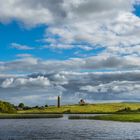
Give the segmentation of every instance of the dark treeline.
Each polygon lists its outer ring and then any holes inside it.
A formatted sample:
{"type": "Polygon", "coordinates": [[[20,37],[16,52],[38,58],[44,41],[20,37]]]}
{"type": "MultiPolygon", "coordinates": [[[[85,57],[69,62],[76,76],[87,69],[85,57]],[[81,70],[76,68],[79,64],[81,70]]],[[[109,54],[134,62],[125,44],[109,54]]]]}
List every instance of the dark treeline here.
{"type": "Polygon", "coordinates": [[[36,106],[32,107],[24,105],[24,103],[21,103],[17,106],[14,105],[8,102],[2,101],[0,101],[0,113],[16,113],[18,109],[19,110],[26,110],[35,108],[38,109],[43,109],[48,107],[48,105],[47,104],[43,106],[36,106]]]}
{"type": "Polygon", "coordinates": [[[36,109],[43,109],[48,107],[48,105],[47,104],[43,106],[39,106],[37,105],[33,107],[28,106],[23,103],[19,103],[19,105],[18,106],[14,106],[15,109],[18,110],[23,110],[36,109]]]}

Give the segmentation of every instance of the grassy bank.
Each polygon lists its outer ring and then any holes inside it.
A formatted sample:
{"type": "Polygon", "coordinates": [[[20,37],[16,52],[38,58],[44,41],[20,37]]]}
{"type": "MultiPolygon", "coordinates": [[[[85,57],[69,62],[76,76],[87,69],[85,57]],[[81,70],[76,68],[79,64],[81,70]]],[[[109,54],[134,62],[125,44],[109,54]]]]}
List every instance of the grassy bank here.
{"type": "Polygon", "coordinates": [[[37,114],[35,113],[44,114],[51,114],[55,113],[60,114],[64,113],[65,114],[76,114],[74,113],[79,114],[101,114],[105,113],[109,114],[112,113],[116,113],[116,112],[125,108],[131,108],[131,110],[136,110],[140,108],[140,103],[103,103],[101,104],[88,104],[83,106],[77,105],[66,105],[62,106],[59,108],[58,108],[54,106],[50,106],[46,108],[42,109],[37,109],[23,110],[17,112],[19,113],[27,114],[29,113],[33,114],[31,113],[37,114]]]}
{"type": "Polygon", "coordinates": [[[69,119],[88,119],[99,120],[114,121],[129,122],[140,122],[140,114],[114,114],[112,115],[108,115],[94,116],[69,116],[69,119]]]}
{"type": "Polygon", "coordinates": [[[60,118],[64,116],[61,114],[0,114],[0,119],[28,119],[43,118],[60,118]]]}

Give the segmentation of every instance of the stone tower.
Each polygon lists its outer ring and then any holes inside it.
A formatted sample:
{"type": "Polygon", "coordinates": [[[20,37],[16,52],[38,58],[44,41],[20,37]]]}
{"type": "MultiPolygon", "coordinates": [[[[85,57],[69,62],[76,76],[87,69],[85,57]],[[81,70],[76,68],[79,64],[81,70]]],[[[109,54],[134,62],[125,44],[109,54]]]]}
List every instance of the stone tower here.
{"type": "Polygon", "coordinates": [[[57,101],[57,107],[60,108],[60,96],[58,96],[57,101]]]}

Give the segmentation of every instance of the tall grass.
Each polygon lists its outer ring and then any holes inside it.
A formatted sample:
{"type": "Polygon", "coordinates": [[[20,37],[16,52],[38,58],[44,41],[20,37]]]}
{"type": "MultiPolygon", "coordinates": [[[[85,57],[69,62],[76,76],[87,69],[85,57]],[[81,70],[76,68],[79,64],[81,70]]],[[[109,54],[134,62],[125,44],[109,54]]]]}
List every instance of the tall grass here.
{"type": "Polygon", "coordinates": [[[75,120],[80,119],[93,119],[95,117],[93,116],[80,116],[74,115],[72,116],[68,116],[68,119],[73,119],[75,120]]]}
{"type": "Polygon", "coordinates": [[[44,118],[60,118],[64,116],[61,114],[0,114],[0,119],[29,119],[44,118]]]}
{"type": "Polygon", "coordinates": [[[140,122],[140,114],[114,114],[110,115],[106,115],[94,116],[69,116],[69,119],[77,120],[78,119],[84,119],[95,120],[99,120],[114,121],[129,122],[140,122]]]}

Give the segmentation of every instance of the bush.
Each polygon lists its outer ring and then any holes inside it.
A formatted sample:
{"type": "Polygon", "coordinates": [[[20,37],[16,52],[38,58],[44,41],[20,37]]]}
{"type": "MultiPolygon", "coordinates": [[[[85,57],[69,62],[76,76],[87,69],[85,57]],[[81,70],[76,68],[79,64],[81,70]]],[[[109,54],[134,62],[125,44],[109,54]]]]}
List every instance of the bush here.
{"type": "Polygon", "coordinates": [[[26,106],[22,109],[27,110],[31,109],[31,107],[26,106]]]}
{"type": "Polygon", "coordinates": [[[40,106],[36,106],[32,108],[38,109],[39,107],[40,106]]]}
{"type": "Polygon", "coordinates": [[[130,112],[131,110],[131,108],[130,107],[126,107],[123,109],[121,109],[116,112],[130,112]]]}
{"type": "Polygon", "coordinates": [[[127,111],[131,111],[131,108],[129,107],[127,107],[123,110],[127,111]]]}

